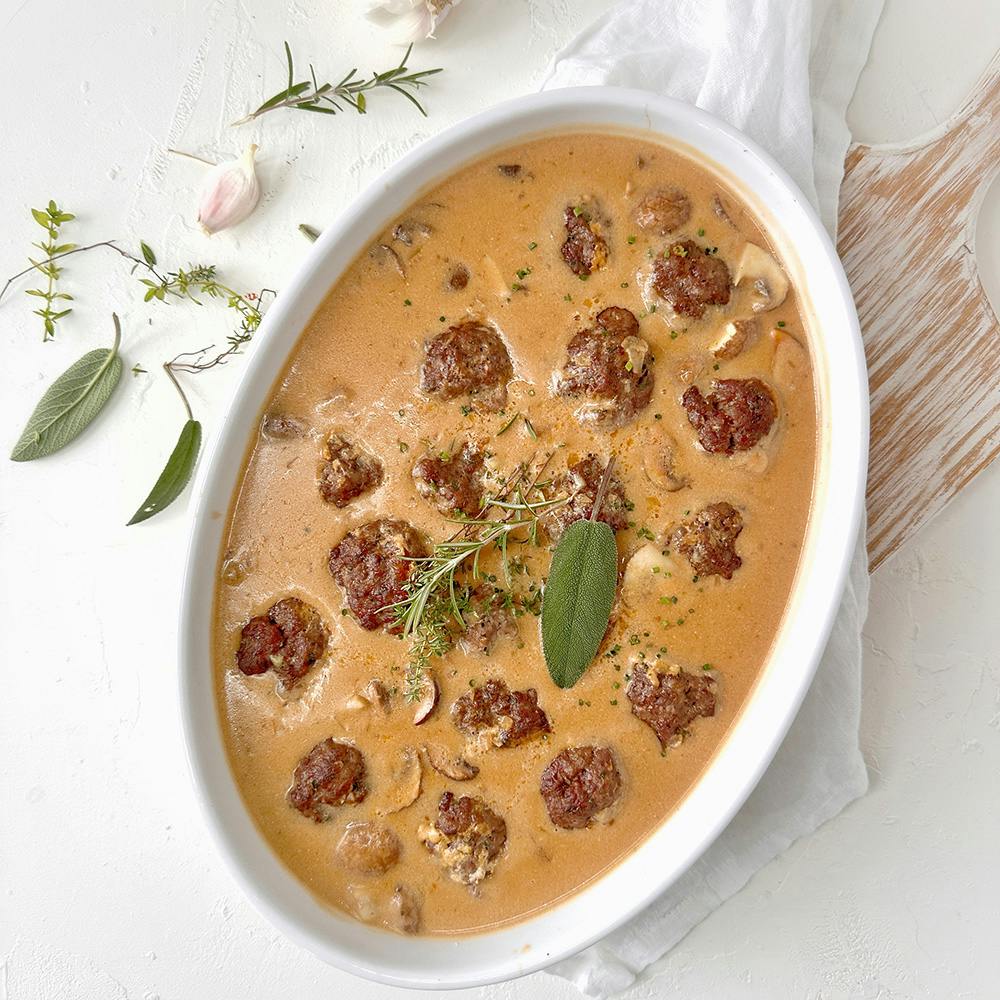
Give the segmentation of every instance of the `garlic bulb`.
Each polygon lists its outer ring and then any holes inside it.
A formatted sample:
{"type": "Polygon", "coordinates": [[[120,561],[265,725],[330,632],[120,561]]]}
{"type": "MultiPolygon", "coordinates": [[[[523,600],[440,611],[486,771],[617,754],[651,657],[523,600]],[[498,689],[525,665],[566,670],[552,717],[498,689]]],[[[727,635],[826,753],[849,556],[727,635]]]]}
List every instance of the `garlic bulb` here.
{"type": "Polygon", "coordinates": [[[235,225],[247,218],[257,205],[260,195],[260,189],[255,170],[254,158],[258,147],[254,144],[250,144],[240,159],[219,164],[211,169],[206,177],[199,208],[198,221],[204,231],[210,235],[235,225]]]}
{"type": "Polygon", "coordinates": [[[434,36],[434,32],[453,7],[457,6],[460,0],[370,0],[366,16],[374,23],[391,31],[393,41],[402,44],[411,44],[434,36]]]}

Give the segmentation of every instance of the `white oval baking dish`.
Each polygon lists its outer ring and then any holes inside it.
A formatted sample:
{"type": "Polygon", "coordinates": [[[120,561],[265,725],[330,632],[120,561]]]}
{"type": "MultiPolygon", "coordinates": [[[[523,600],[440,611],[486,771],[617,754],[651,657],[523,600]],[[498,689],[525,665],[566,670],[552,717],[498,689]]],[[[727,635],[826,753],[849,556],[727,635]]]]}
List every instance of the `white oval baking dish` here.
{"type": "Polygon", "coordinates": [[[540,969],[591,944],[639,912],[691,865],[733,817],[771,761],[810,683],[833,621],[859,526],[867,465],[868,401],[864,356],[853,302],[839,260],[812,207],[779,166],[750,140],[699,109],[640,91],[609,88],[573,88],[513,100],[456,125],[411,152],[373,184],[318,240],[297,275],[268,310],[223,425],[205,450],[191,500],[193,516],[181,606],[179,645],[181,707],[191,770],[218,847],[256,907],[288,935],[321,958],[345,970],[386,984],[426,988],[470,987],[507,979],[540,969]],[[210,659],[213,592],[226,511],[262,407],[299,336],[332,285],[360,251],[429,184],[496,147],[550,130],[625,130],[693,148],[753,204],[791,274],[812,322],[813,353],[820,398],[820,454],[814,502],[796,585],[773,651],[751,698],[705,773],[674,813],[627,860],[569,899],[515,926],[462,939],[397,937],[324,908],[281,864],[256,829],[241,800],[226,759],[215,700],[210,659]]]}

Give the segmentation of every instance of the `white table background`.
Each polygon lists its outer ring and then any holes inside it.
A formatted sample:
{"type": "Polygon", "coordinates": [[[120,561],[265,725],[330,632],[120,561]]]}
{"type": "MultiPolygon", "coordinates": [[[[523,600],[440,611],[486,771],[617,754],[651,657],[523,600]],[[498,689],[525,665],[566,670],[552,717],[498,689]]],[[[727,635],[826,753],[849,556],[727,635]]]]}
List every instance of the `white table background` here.
{"type": "MultiPolygon", "coordinates": [[[[184,764],[175,697],[174,622],[185,520],[184,502],[143,527],[123,527],[161,468],[182,421],[178,401],[157,366],[176,352],[224,339],[229,318],[220,308],[144,306],[118,260],[94,255],[66,263],[65,286],[79,298],[54,343],[42,345],[30,301],[19,294],[0,307],[3,450],[9,448],[44,385],[82,351],[110,343],[112,307],[124,319],[126,368],[138,361],[154,375],[125,376],[108,414],[62,456],[23,466],[0,460],[0,755],[0,1000],[121,1000],[385,998],[399,991],[364,983],[326,967],[284,939],[249,908],[208,841],[184,764]]],[[[411,64],[447,68],[425,95],[431,117],[420,120],[402,100],[375,94],[367,118],[276,114],[238,131],[225,125],[282,85],[281,40],[333,77],[350,63],[381,69],[396,57],[384,38],[359,18],[360,3],[312,0],[270,4],[248,0],[0,0],[0,77],[6,102],[0,125],[1,275],[18,270],[35,231],[26,210],[53,197],[80,217],[65,236],[82,243],[113,236],[152,243],[167,266],[210,260],[239,288],[281,287],[307,249],[296,223],[324,225],[387,164],[422,138],[485,106],[534,89],[551,54],[610,4],[607,0],[469,0],[411,64]],[[251,138],[260,142],[266,202],[235,234],[206,238],[192,225],[200,167],[162,154],[168,144],[213,157],[234,154],[251,138]]],[[[873,783],[868,796],[771,865],[699,927],[628,997],[993,998],[999,993],[1000,667],[998,652],[1000,469],[993,468],[875,576],[865,643],[865,695],[862,740],[873,783]]],[[[850,115],[858,139],[905,139],[947,118],[1000,44],[996,0],[890,0],[850,115]]],[[[994,190],[981,217],[980,258],[994,301],[1000,302],[1000,191],[994,190]]],[[[210,432],[241,362],[188,382],[193,404],[210,432]]],[[[541,975],[477,992],[487,998],[563,1000],[578,995],[564,983],[541,975]]]]}

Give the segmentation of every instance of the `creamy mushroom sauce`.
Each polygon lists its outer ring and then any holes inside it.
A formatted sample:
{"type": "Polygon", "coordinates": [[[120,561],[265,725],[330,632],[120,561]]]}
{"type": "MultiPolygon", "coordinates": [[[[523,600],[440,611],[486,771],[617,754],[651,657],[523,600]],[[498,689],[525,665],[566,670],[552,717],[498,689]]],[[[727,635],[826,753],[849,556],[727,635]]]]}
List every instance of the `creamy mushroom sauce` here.
{"type": "MultiPolygon", "coordinates": [[[[709,307],[700,321],[677,319],[648,286],[651,258],[676,239],[690,238],[716,251],[734,273],[745,244],[769,245],[750,209],[709,166],[678,150],[626,135],[562,133],[507,148],[467,166],[427,192],[373,241],[392,249],[359,256],[333,288],[301,337],[263,413],[301,420],[302,436],[255,435],[229,516],[216,601],[214,661],[221,721],[234,775],[252,817],[282,862],[323,902],[377,925],[395,927],[391,896],[401,883],[420,901],[420,933],[462,934],[516,922],[574,892],[613,867],[664,821],[702,772],[740,711],[768,655],[792,586],[810,507],[818,427],[805,321],[792,288],[780,308],[758,312],[752,279],[734,286],[728,305],[709,307]],[[605,462],[611,453],[634,509],[617,539],[623,563],[652,536],[659,552],[670,526],[709,503],[726,500],[740,510],[745,526],[735,545],[743,564],[730,578],[699,578],[675,551],[656,573],[651,564],[629,574],[603,651],[575,687],[561,691],[550,681],[541,652],[537,616],[518,618],[518,639],[502,638],[488,657],[456,648],[432,664],[441,695],[433,715],[418,728],[403,692],[408,645],[396,636],[360,629],[327,569],[328,552],[349,530],[376,517],[402,518],[439,541],[455,529],[416,489],[410,472],[420,456],[468,439],[483,441],[499,474],[553,449],[552,473],[593,451],[605,462]],[[653,401],[629,424],[608,434],[582,428],[572,416],[577,402],[552,395],[552,374],[564,364],[569,339],[612,304],[632,310],[655,359],[653,401]],[[466,399],[431,401],[417,389],[425,340],[470,316],[494,325],[509,347],[515,372],[505,413],[478,413],[466,399]],[[277,688],[273,673],[245,677],[234,664],[243,624],[289,594],[317,608],[331,636],[326,652],[289,696],[277,688]],[[679,399],[694,379],[707,392],[712,378],[759,377],[773,389],[779,416],[765,441],[748,452],[710,455],[700,448],[679,399]],[[481,796],[507,823],[507,842],[494,872],[474,890],[450,880],[417,837],[418,826],[434,819],[441,793],[481,796]],[[662,751],[654,732],[631,713],[624,687],[639,654],[660,665],[675,663],[696,672],[709,663],[718,682],[716,715],[695,720],[679,744],[662,751]],[[621,795],[608,814],[584,829],[556,829],[539,794],[539,774],[561,749],[583,743],[611,747],[622,777],[621,795]],[[457,731],[448,711],[458,697],[489,678],[503,678],[512,689],[536,688],[552,732],[520,747],[475,751],[457,731]],[[328,822],[316,823],[291,808],[285,796],[298,760],[327,736],[353,744],[365,754],[369,792],[363,802],[335,807],[328,822]],[[383,483],[340,509],[321,500],[316,483],[323,443],[331,432],[340,432],[384,463],[383,483]],[[583,203],[599,206],[609,251],[606,265],[582,281],[561,257],[565,209],[583,203]],[[343,865],[335,850],[347,825],[368,819],[393,829],[401,842],[400,861],[383,874],[361,874],[343,865]],[[639,229],[634,210],[645,193],[663,187],[681,188],[691,198],[691,219],[668,237],[639,229]],[[421,760],[420,793],[413,802],[405,761],[426,744],[437,744],[479,766],[472,781],[447,780],[421,760]],[[676,471],[690,483],[674,492],[649,478],[643,462],[663,433],[674,439],[676,471]],[[738,358],[718,361],[710,350],[730,319],[756,316],[760,335],[738,358]],[[388,715],[355,696],[374,677],[382,680],[391,693],[388,715]],[[470,272],[467,287],[454,290],[447,280],[458,263],[470,272]],[[398,221],[420,223],[401,236],[391,235],[398,221]],[[517,413],[529,416],[536,438],[521,419],[497,433],[517,413]]],[[[544,577],[551,549],[520,547],[528,568],[515,585],[544,577]]]]}

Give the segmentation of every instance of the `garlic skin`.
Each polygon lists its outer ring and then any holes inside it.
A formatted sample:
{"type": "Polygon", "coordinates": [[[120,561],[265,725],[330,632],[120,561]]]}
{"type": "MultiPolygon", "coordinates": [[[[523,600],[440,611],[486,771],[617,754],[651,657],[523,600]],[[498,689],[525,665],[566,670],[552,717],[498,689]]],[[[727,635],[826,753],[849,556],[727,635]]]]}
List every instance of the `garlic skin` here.
{"type": "Polygon", "coordinates": [[[219,164],[209,171],[205,181],[198,213],[198,222],[206,234],[211,235],[240,223],[250,215],[259,201],[260,189],[255,170],[255,155],[259,146],[250,143],[240,159],[219,164]]]}
{"type": "Polygon", "coordinates": [[[371,22],[390,31],[393,41],[400,44],[412,44],[434,36],[434,32],[453,7],[457,6],[461,0],[370,0],[366,16],[371,22]]]}

